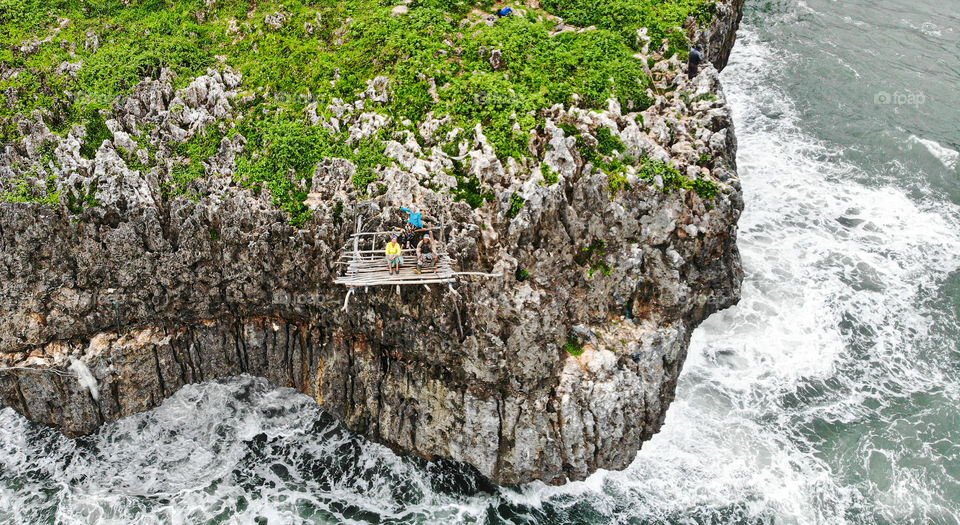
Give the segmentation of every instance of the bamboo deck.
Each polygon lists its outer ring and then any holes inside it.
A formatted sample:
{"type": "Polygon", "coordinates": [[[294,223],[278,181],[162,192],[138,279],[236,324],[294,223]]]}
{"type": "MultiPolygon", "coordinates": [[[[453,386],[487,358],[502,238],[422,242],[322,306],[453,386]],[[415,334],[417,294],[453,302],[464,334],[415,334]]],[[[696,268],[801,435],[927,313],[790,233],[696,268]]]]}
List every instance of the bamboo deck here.
{"type": "Polygon", "coordinates": [[[453,270],[454,261],[444,252],[439,252],[439,259],[435,269],[425,266],[421,274],[416,274],[416,254],[414,249],[403,249],[404,264],[401,266],[399,274],[390,275],[383,250],[379,250],[374,253],[351,253],[342,255],[339,262],[347,266],[345,273],[335,278],[333,283],[353,287],[430,284],[448,283],[454,281],[456,274],[453,270]]]}
{"type": "MultiPolygon", "coordinates": [[[[356,288],[364,288],[380,286],[396,286],[399,295],[401,285],[421,285],[429,289],[430,284],[447,285],[451,294],[456,294],[452,285],[458,276],[473,276],[496,277],[496,275],[479,272],[458,272],[454,270],[455,260],[451,259],[445,249],[442,223],[439,229],[440,233],[439,239],[434,235],[434,248],[439,256],[436,267],[425,266],[419,275],[415,271],[417,260],[415,248],[406,248],[401,251],[404,261],[400,268],[399,274],[391,274],[386,261],[384,248],[391,231],[365,232],[361,231],[361,219],[358,215],[355,233],[351,237],[353,241],[352,249],[345,246],[337,262],[338,266],[345,267],[343,274],[335,277],[333,283],[349,287],[343,308],[346,312],[351,296],[356,288]],[[362,238],[364,243],[364,250],[360,245],[362,238]]],[[[422,233],[431,229],[420,229],[422,233]]]]}

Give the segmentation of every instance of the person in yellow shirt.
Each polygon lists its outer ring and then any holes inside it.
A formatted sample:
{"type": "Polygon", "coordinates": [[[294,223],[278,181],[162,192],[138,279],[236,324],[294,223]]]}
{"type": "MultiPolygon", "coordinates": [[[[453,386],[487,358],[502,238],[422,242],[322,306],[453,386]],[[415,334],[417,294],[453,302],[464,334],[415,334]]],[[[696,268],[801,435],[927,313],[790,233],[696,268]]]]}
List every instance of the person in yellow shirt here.
{"type": "Polygon", "coordinates": [[[400,267],[403,263],[402,248],[398,241],[398,236],[394,234],[395,235],[391,235],[391,239],[387,245],[385,250],[386,258],[388,265],[388,269],[391,275],[400,273],[400,267]]]}

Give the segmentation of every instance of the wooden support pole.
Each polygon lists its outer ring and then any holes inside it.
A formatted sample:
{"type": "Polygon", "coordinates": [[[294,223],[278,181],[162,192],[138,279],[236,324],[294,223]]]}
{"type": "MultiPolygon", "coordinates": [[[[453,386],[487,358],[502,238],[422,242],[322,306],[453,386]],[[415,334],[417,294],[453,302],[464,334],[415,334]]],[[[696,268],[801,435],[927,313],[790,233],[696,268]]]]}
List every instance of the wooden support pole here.
{"type": "Polygon", "coordinates": [[[445,249],[445,228],[444,215],[445,214],[441,213],[440,222],[440,245],[439,249],[445,249]]]}
{"type": "Polygon", "coordinates": [[[449,289],[451,298],[452,298],[457,318],[458,326],[458,331],[460,335],[461,342],[464,338],[461,316],[459,310],[458,301],[459,295],[453,287],[451,282],[447,282],[449,289]]]}
{"type": "MultiPolygon", "coordinates": [[[[354,257],[359,260],[359,236],[354,236],[354,257]]],[[[359,233],[361,226],[361,221],[362,217],[359,213],[356,220],[356,227],[355,232],[359,233]]]]}
{"type": "Polygon", "coordinates": [[[353,293],[354,289],[353,287],[350,287],[345,298],[344,304],[342,310],[343,312],[347,312],[350,298],[353,293]]]}

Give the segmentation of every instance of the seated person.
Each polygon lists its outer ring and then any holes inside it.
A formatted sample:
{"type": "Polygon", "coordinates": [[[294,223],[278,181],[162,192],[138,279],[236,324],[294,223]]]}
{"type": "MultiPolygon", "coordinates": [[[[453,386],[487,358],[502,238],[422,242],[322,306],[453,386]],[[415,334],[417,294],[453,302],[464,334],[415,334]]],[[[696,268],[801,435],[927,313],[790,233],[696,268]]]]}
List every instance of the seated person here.
{"type": "Polygon", "coordinates": [[[429,264],[432,269],[436,268],[438,260],[438,255],[436,252],[430,235],[426,234],[417,246],[416,252],[417,258],[416,273],[420,274],[424,265],[429,264]]]}
{"type": "Polygon", "coordinates": [[[411,248],[416,234],[415,228],[412,224],[408,222],[405,226],[405,228],[400,238],[400,244],[407,248],[411,248]]]}
{"type": "Polygon", "coordinates": [[[398,236],[394,233],[386,247],[385,252],[389,272],[392,276],[395,271],[398,275],[400,272],[400,267],[403,263],[402,248],[398,241],[398,236]]]}

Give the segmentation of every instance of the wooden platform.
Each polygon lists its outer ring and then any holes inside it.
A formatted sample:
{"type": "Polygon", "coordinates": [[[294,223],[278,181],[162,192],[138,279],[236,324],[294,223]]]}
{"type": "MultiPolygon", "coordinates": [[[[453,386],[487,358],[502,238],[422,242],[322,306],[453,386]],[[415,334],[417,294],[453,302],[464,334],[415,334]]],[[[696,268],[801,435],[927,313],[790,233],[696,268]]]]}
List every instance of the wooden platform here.
{"type": "MultiPolygon", "coordinates": [[[[347,311],[351,296],[359,289],[365,290],[370,287],[387,286],[396,286],[396,292],[400,295],[400,287],[406,285],[421,285],[429,290],[431,284],[446,285],[449,295],[456,298],[460,295],[452,286],[458,276],[498,277],[497,275],[480,272],[458,272],[454,270],[456,261],[450,258],[445,249],[442,221],[439,229],[423,229],[418,231],[424,233],[438,231],[440,235],[433,235],[433,246],[438,256],[437,267],[425,266],[420,274],[415,271],[417,260],[415,247],[402,249],[403,262],[399,274],[390,274],[385,255],[385,247],[394,231],[366,232],[361,231],[362,218],[357,216],[356,233],[351,236],[353,248],[345,246],[337,262],[344,269],[343,274],[336,276],[332,282],[348,287],[342,310],[347,311]]],[[[459,321],[459,308],[454,301],[454,306],[459,321]]]]}
{"type": "Polygon", "coordinates": [[[454,261],[444,252],[440,252],[436,268],[424,267],[421,274],[415,273],[416,263],[416,254],[414,249],[403,249],[404,264],[400,267],[400,273],[390,275],[383,250],[369,250],[358,253],[350,252],[341,255],[340,263],[346,265],[346,270],[344,274],[334,279],[333,283],[353,287],[430,284],[450,283],[454,281],[456,274],[453,270],[454,261]]]}

